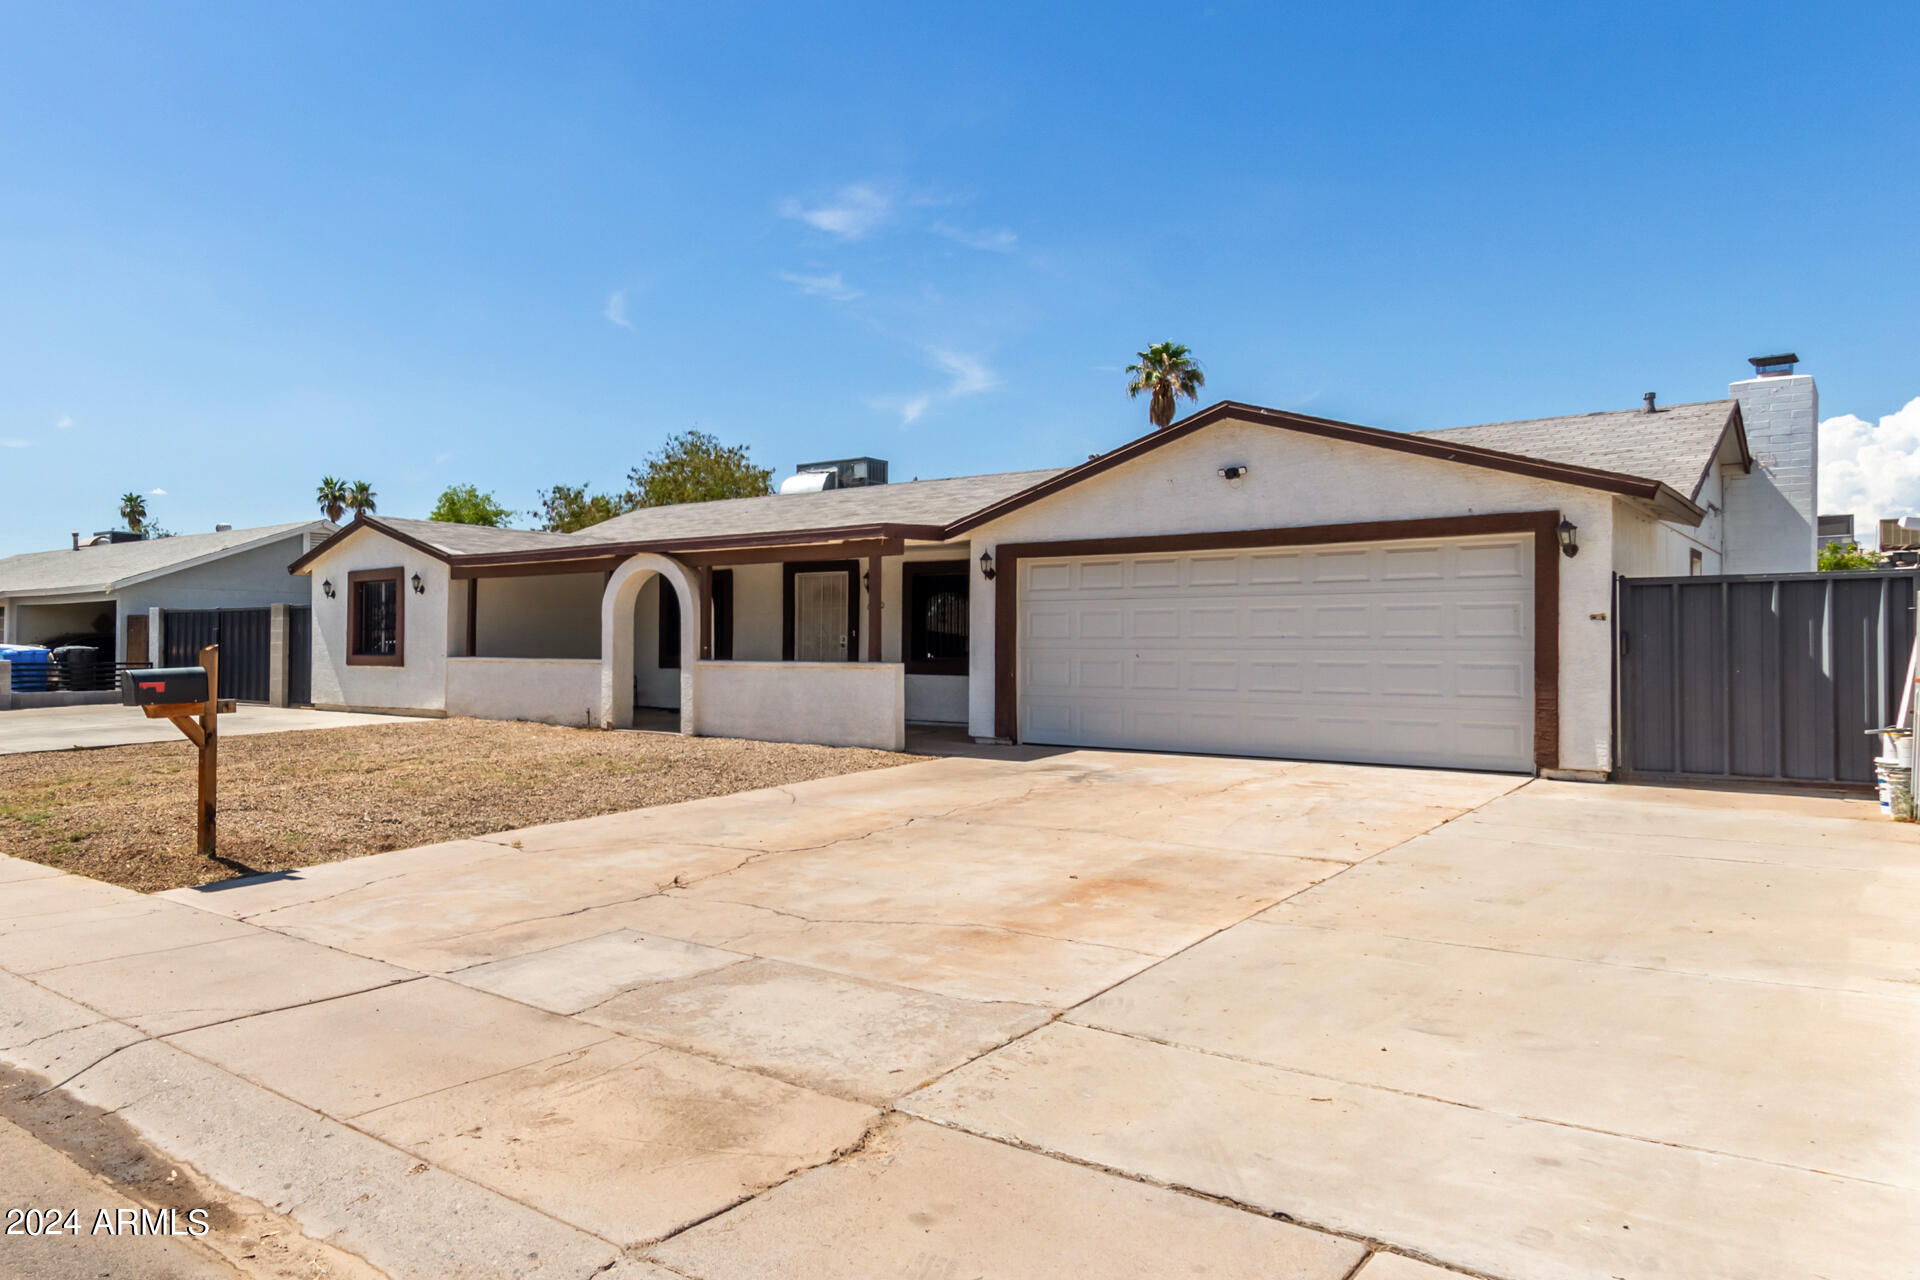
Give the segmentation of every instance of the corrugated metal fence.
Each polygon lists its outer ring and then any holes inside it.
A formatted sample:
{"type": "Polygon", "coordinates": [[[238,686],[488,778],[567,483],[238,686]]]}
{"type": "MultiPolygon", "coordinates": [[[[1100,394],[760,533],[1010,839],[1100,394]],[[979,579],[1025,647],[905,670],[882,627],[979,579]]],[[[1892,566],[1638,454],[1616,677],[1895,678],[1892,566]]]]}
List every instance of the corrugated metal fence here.
{"type": "Polygon", "coordinates": [[[167,610],[163,616],[163,666],[197,666],[200,648],[210,644],[220,644],[219,697],[260,702],[269,700],[271,671],[271,614],[268,608],[212,610],[167,610]]]}
{"type": "Polygon", "coordinates": [[[1619,769],[1626,775],[1870,784],[1879,743],[1869,732],[1892,722],[1915,639],[1916,571],[1900,571],[1618,580],[1615,588],[1620,681],[1618,691],[1619,769]]]}

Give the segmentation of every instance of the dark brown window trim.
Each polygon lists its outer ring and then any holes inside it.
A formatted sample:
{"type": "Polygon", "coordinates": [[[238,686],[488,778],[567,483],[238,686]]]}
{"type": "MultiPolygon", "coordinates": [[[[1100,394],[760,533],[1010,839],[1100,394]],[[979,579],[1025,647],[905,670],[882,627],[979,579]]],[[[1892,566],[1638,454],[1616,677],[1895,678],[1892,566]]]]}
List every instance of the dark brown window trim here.
{"type": "Polygon", "coordinates": [[[1019,563],[1025,559],[1117,554],[1133,554],[1460,537],[1505,533],[1530,533],[1534,541],[1534,760],[1539,769],[1559,768],[1559,551],[1556,534],[1561,512],[1552,510],[1401,521],[1388,521],[1201,534],[1005,544],[993,548],[996,566],[994,656],[995,735],[1018,742],[1017,694],[1019,563]]]}
{"type": "Polygon", "coordinates": [[[972,561],[965,559],[944,560],[908,560],[902,562],[900,650],[907,674],[926,675],[968,675],[969,659],[964,657],[954,661],[923,661],[913,658],[914,580],[922,576],[959,576],[966,584],[970,598],[972,586],[972,561]]]}
{"type": "Polygon", "coordinates": [[[783,661],[795,661],[795,599],[794,578],[797,573],[844,571],[848,579],[848,640],[846,661],[857,661],[859,654],[859,618],[861,598],[860,561],[829,561],[787,562],[783,565],[783,661]]]}
{"type": "Polygon", "coordinates": [[[350,571],[347,576],[348,617],[346,665],[404,667],[406,604],[405,570],[401,567],[379,569],[350,571]],[[391,579],[395,588],[395,652],[390,655],[357,654],[353,651],[359,632],[359,602],[358,583],[391,579]]]}

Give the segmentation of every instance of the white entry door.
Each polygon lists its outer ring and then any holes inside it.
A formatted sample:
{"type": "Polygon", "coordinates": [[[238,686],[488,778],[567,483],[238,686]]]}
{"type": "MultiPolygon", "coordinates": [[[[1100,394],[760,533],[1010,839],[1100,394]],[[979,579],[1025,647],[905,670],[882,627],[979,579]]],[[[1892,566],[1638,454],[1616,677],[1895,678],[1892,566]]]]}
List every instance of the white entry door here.
{"type": "Polygon", "coordinates": [[[1531,769],[1533,710],[1533,549],[1530,535],[1025,561],[1020,564],[1019,730],[1027,742],[1511,770],[1531,769]]]}
{"type": "Polygon", "coordinates": [[[844,661],[849,658],[848,609],[848,576],[843,570],[829,572],[803,572],[794,574],[794,656],[796,661],[811,662],[844,661]]]}

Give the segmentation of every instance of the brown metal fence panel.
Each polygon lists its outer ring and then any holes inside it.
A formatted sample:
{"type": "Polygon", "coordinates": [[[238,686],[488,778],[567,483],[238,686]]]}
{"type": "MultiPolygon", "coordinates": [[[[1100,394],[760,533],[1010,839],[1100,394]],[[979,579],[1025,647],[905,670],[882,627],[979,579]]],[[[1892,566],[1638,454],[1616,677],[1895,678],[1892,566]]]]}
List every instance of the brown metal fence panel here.
{"type": "Polygon", "coordinates": [[[1892,721],[1915,637],[1916,571],[1896,571],[1617,580],[1619,767],[1623,775],[1871,784],[1878,743],[1870,732],[1892,721]]]}

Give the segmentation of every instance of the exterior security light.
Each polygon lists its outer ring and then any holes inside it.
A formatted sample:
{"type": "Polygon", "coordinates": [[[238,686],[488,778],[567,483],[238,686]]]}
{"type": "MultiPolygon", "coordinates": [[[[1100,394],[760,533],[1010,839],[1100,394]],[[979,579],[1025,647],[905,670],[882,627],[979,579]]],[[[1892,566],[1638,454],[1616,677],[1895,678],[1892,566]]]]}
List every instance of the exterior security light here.
{"type": "Polygon", "coordinates": [[[1567,519],[1563,518],[1556,530],[1560,547],[1564,555],[1570,558],[1578,555],[1577,526],[1567,519]]]}
{"type": "Polygon", "coordinates": [[[1237,464],[1219,468],[1217,474],[1235,485],[1247,475],[1249,468],[1243,464],[1237,464]]]}
{"type": "Polygon", "coordinates": [[[411,576],[411,583],[413,591],[417,594],[424,594],[425,584],[420,574],[416,572],[411,576]]]}
{"type": "Polygon", "coordinates": [[[982,551],[979,561],[983,578],[989,581],[993,580],[996,575],[993,556],[990,549],[982,551]]]}
{"type": "Polygon", "coordinates": [[[323,581],[322,588],[323,594],[329,599],[335,598],[336,594],[335,588],[330,579],[323,581]]]}

